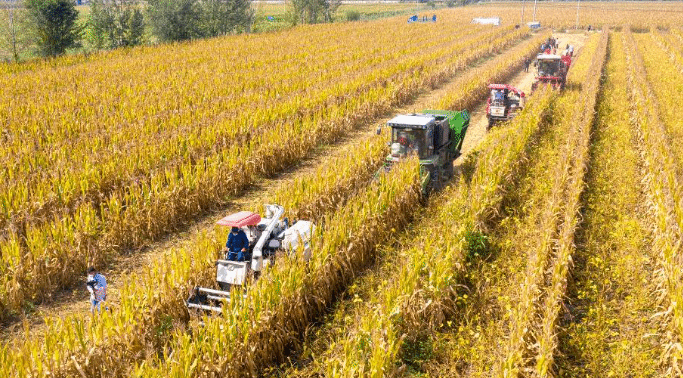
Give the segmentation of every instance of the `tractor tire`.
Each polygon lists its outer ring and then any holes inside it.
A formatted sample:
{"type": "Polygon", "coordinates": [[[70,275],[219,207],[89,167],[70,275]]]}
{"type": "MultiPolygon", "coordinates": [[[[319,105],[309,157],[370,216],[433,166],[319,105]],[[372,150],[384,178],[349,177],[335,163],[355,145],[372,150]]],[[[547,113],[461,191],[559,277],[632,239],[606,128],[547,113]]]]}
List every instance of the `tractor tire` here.
{"type": "Polygon", "coordinates": [[[444,169],[444,175],[446,180],[449,180],[453,178],[454,174],[454,172],[453,161],[449,161],[445,164],[444,169]]]}
{"type": "Polygon", "coordinates": [[[436,192],[440,191],[443,187],[445,178],[444,177],[443,170],[436,167],[432,170],[432,180],[431,184],[432,188],[432,191],[436,192]]]}
{"type": "Polygon", "coordinates": [[[492,118],[489,118],[488,121],[487,129],[485,130],[489,131],[493,126],[495,122],[492,118]]]}

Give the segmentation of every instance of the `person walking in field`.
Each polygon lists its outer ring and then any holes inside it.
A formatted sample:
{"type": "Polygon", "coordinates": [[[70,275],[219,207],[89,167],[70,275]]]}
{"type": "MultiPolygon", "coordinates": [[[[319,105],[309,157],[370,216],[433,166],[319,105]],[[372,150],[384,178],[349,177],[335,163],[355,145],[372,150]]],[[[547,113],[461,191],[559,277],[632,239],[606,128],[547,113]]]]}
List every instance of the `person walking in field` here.
{"type": "MultiPolygon", "coordinates": [[[[101,311],[101,304],[106,301],[107,284],[106,279],[102,274],[98,273],[94,267],[89,267],[87,273],[88,274],[86,283],[88,289],[90,293],[91,311],[94,314],[96,310],[99,312],[101,311]]],[[[105,305],[105,310],[109,310],[108,309],[105,305]]]]}
{"type": "Polygon", "coordinates": [[[524,61],[524,71],[527,72],[529,71],[529,68],[531,61],[527,56],[524,61]]]}

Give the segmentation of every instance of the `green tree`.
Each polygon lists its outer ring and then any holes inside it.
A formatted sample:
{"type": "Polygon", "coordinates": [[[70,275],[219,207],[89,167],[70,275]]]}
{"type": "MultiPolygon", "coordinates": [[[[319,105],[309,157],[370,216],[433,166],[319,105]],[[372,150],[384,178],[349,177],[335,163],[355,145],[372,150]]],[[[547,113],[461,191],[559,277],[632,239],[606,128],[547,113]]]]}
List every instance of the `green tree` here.
{"type": "Polygon", "coordinates": [[[210,37],[228,34],[238,32],[249,32],[254,19],[254,12],[251,7],[251,0],[203,0],[201,3],[201,9],[202,15],[200,28],[202,36],[206,37],[210,37]]]}
{"type": "Polygon", "coordinates": [[[333,22],[333,15],[340,5],[342,0],[292,0],[292,6],[290,16],[293,24],[311,24],[323,22],[333,22]]]}
{"type": "Polygon", "coordinates": [[[44,56],[56,56],[64,54],[67,48],[79,47],[82,29],[76,22],[78,18],[78,11],[76,10],[74,1],[68,0],[26,0],[26,6],[28,10],[31,22],[31,28],[35,37],[38,48],[38,53],[44,56]]]}
{"type": "Polygon", "coordinates": [[[132,0],[93,0],[88,22],[88,37],[96,48],[114,48],[139,45],[143,43],[144,38],[144,17],[136,1],[132,0]]]}
{"type": "Polygon", "coordinates": [[[200,29],[201,19],[201,9],[197,0],[147,0],[148,5],[147,9],[150,23],[153,29],[153,33],[162,41],[177,41],[186,40],[203,36],[200,29]]]}

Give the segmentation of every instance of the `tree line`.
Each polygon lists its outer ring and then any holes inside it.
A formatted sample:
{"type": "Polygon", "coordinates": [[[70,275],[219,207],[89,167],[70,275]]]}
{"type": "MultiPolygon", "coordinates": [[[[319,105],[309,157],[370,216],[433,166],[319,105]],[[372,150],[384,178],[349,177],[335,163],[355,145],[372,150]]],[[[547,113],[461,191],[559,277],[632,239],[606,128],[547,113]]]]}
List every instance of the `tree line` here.
{"type": "MultiPolygon", "coordinates": [[[[52,57],[64,54],[69,50],[82,47],[84,42],[96,49],[109,49],[134,46],[154,41],[165,42],[204,38],[239,33],[250,32],[255,16],[249,0],[91,0],[88,14],[80,19],[75,0],[0,0],[0,47],[16,62],[29,51],[41,56],[52,57]]],[[[290,14],[291,24],[306,23],[332,22],[332,15],[339,5],[340,0],[292,0],[290,14]]]]}

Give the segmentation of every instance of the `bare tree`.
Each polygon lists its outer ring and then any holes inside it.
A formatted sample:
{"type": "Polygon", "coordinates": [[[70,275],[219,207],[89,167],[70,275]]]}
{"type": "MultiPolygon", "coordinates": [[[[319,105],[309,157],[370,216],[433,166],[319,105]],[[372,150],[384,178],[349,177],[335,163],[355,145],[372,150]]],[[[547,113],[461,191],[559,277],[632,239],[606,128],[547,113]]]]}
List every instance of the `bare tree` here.
{"type": "Polygon", "coordinates": [[[29,39],[26,28],[26,10],[22,1],[18,0],[5,0],[3,7],[2,5],[6,20],[3,20],[0,30],[0,44],[3,50],[7,50],[15,62],[19,61],[21,53],[29,46],[29,39]]]}

